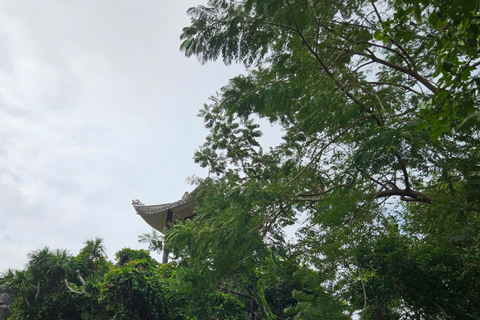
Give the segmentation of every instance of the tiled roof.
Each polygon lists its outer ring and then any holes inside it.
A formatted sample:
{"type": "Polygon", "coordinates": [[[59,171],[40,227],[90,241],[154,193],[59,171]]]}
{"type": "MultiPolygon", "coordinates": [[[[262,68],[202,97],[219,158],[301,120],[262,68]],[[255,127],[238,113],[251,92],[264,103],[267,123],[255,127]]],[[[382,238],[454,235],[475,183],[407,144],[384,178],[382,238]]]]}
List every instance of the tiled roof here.
{"type": "Polygon", "coordinates": [[[166,211],[180,206],[194,201],[193,200],[188,194],[185,194],[182,198],[181,200],[175,202],[163,204],[155,205],[144,205],[141,201],[137,200],[132,201],[132,204],[138,214],[154,214],[166,211]]]}

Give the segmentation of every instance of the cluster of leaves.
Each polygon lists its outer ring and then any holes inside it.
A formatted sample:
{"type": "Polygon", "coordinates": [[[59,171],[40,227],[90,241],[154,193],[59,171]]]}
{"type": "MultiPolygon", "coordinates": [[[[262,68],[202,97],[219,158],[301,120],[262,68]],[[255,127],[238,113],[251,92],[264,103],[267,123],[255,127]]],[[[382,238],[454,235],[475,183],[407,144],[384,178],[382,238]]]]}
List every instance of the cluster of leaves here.
{"type": "Polygon", "coordinates": [[[479,319],[480,249],[480,179],[479,154],[480,132],[480,2],[470,0],[239,0],[210,0],[208,4],[190,9],[191,25],[183,29],[181,48],[187,56],[195,56],[203,63],[220,59],[227,63],[244,63],[248,73],[234,78],[200,112],[210,133],[195,155],[196,162],[209,169],[212,177],[201,182],[194,194],[197,218],[169,229],[165,243],[180,260],[181,269],[193,284],[188,290],[223,290],[235,294],[252,317],[306,319],[360,317],[364,319],[479,319]],[[262,117],[284,130],[283,141],[266,152],[258,141],[261,131],[255,120],[262,117]],[[287,243],[283,229],[300,220],[295,243],[287,243]],[[284,278],[274,278],[282,270],[291,270],[284,278]]]}
{"type": "Polygon", "coordinates": [[[14,292],[14,300],[10,319],[150,319],[171,319],[167,314],[167,304],[162,286],[162,272],[158,267],[158,262],[151,258],[148,251],[142,250],[123,249],[116,253],[117,263],[115,265],[106,258],[104,246],[100,238],[85,241],[85,247],[81,249],[77,256],[72,256],[65,250],[52,250],[47,247],[33,252],[29,256],[29,261],[25,270],[8,270],[1,275],[0,284],[14,292]]]}
{"type": "Polygon", "coordinates": [[[162,286],[161,277],[157,270],[158,264],[155,260],[151,258],[148,252],[143,250],[138,250],[124,249],[116,253],[118,263],[117,268],[112,269],[106,274],[100,290],[99,302],[105,305],[108,312],[115,315],[115,318],[122,319],[135,319],[139,320],[144,319],[167,319],[167,313],[166,302],[162,286]]]}
{"type": "Polygon", "coordinates": [[[14,270],[10,269],[3,273],[0,279],[0,284],[14,291],[14,302],[10,319],[89,319],[88,315],[94,314],[90,319],[100,319],[107,318],[93,295],[87,294],[85,290],[94,287],[111,265],[106,259],[104,246],[101,239],[86,240],[86,245],[77,256],[73,256],[66,250],[53,250],[47,247],[29,253],[29,261],[25,270],[14,270]]]}
{"type": "MultiPolygon", "coordinates": [[[[179,267],[174,263],[160,265],[146,250],[134,250],[125,248],[117,252],[115,264],[107,260],[102,240],[98,238],[87,241],[77,256],[72,256],[65,250],[53,250],[45,248],[32,252],[26,270],[8,270],[0,276],[0,285],[12,291],[14,296],[10,319],[87,319],[101,320],[106,319],[192,320],[207,319],[249,319],[243,300],[236,295],[214,287],[201,287],[196,284],[206,282],[201,279],[201,275],[190,273],[192,269],[179,267]]],[[[152,232],[153,239],[158,239],[158,234],[152,232]]]]}

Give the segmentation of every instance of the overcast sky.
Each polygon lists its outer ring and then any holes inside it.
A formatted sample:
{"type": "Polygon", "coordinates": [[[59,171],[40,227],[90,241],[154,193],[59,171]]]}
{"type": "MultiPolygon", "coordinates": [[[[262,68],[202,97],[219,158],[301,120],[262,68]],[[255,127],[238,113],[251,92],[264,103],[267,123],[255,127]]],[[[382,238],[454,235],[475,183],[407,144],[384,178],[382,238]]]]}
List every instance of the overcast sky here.
{"type": "Polygon", "coordinates": [[[200,65],[195,58],[186,58],[179,50],[181,29],[189,24],[186,9],[203,1],[199,0],[166,1],[162,0],[0,0],[0,272],[9,267],[24,268],[27,253],[47,245],[54,248],[67,248],[76,255],[86,238],[103,237],[110,256],[123,247],[147,248],[137,242],[138,235],[150,231],[149,227],[132,209],[131,200],[137,198],[147,204],[172,202],[180,199],[184,192],[193,189],[184,179],[192,175],[205,176],[206,172],[193,163],[193,153],[207,134],[202,119],[195,116],[202,105],[232,77],[243,71],[239,66],[227,67],[220,63],[200,65]]]}

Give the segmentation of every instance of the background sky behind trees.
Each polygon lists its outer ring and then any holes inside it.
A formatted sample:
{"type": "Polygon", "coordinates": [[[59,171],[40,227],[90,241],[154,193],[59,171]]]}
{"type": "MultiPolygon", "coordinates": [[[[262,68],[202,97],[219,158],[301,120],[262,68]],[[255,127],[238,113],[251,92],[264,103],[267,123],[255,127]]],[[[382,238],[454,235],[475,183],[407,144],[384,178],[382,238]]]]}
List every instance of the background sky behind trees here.
{"type": "MultiPolygon", "coordinates": [[[[220,62],[201,65],[194,58],[188,59],[179,50],[181,29],[188,25],[187,9],[202,2],[197,0],[168,1],[158,0],[119,0],[114,3],[90,0],[60,1],[0,0],[0,269],[24,267],[28,252],[43,246],[62,247],[77,252],[85,239],[97,236],[103,237],[111,255],[123,247],[142,248],[147,246],[137,243],[138,234],[150,231],[148,225],[135,214],[129,202],[136,197],[149,204],[175,201],[191,188],[184,179],[193,174],[206,175],[206,171],[193,164],[193,151],[202,143],[207,132],[203,127],[203,120],[196,116],[203,103],[232,77],[243,71],[241,66],[226,67],[220,62]]],[[[266,139],[275,135],[275,129],[266,128],[266,139]]]]}

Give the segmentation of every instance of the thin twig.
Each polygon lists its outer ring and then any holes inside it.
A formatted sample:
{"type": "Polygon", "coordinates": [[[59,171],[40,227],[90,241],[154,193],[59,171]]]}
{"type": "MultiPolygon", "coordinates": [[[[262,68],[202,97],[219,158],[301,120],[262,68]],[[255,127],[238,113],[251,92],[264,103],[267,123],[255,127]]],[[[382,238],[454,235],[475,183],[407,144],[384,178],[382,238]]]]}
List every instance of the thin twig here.
{"type": "Polygon", "coordinates": [[[367,298],[365,286],[363,279],[363,276],[360,268],[358,262],[356,255],[354,255],[355,264],[356,264],[358,271],[361,284],[363,292],[364,298],[364,303],[362,312],[360,320],[364,318],[367,305],[367,298]]]}

